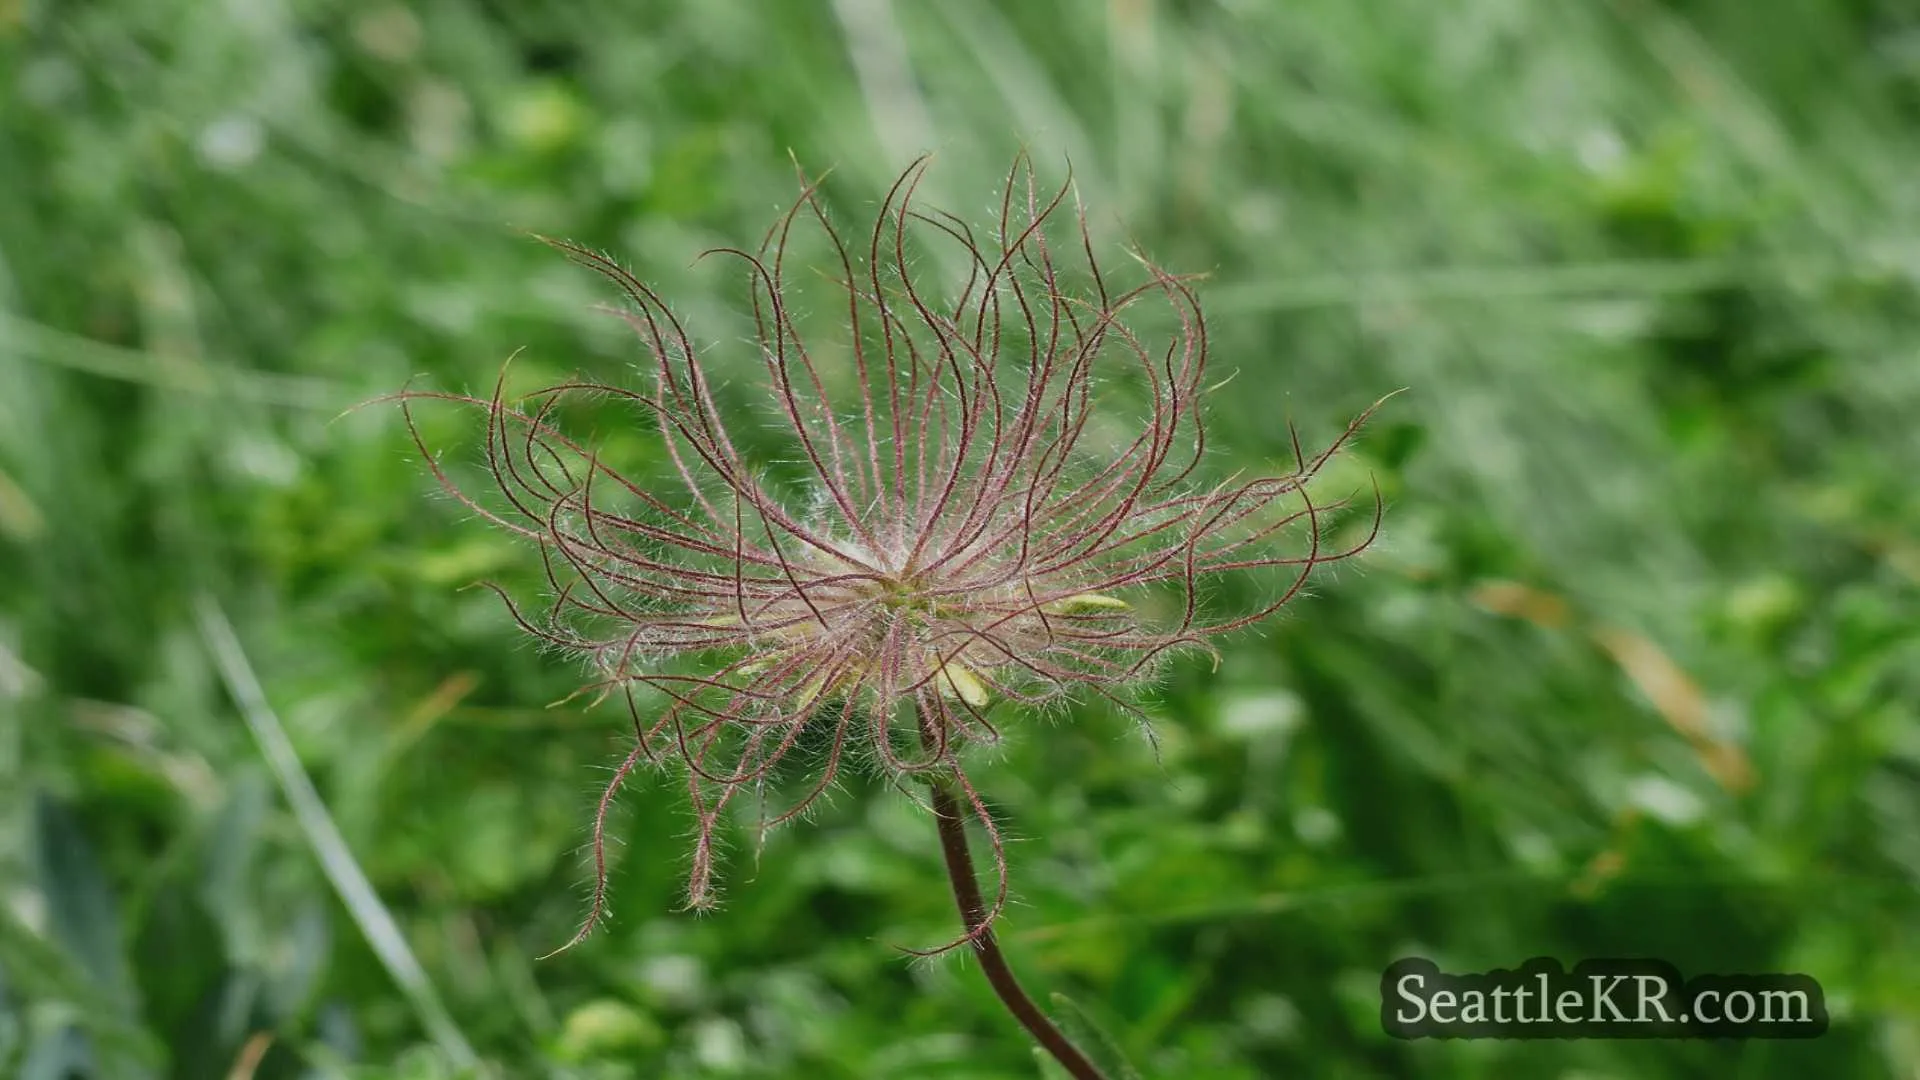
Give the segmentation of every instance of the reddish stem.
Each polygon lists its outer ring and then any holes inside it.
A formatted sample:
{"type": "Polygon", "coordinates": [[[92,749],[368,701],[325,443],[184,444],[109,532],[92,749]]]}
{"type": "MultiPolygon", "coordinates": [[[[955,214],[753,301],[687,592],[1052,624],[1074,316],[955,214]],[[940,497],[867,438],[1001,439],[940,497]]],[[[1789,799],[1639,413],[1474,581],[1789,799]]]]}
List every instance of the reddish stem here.
{"type": "MultiPolygon", "coordinates": [[[[1050,1021],[1020,984],[1001,951],[992,930],[985,928],[987,909],[970,852],[962,806],[945,779],[936,777],[930,787],[944,860],[958,909],[985,977],[1008,1011],[1075,1080],[1107,1080],[1106,1076],[1050,1021]]],[[[922,738],[931,746],[931,734],[922,726],[922,738]]]]}

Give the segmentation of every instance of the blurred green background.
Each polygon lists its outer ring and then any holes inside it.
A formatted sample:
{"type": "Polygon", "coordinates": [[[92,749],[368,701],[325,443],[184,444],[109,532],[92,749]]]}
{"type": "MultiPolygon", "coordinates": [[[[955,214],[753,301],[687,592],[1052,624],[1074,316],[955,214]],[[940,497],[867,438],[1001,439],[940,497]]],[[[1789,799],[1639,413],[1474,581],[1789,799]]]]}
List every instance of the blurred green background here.
{"type": "MultiPolygon", "coordinates": [[[[1379,475],[1389,503],[1384,539],[1264,630],[1175,668],[1154,696],[1163,760],[1111,709],[1025,723],[978,775],[1010,831],[1016,902],[1002,928],[1015,965],[1037,990],[1066,992],[1152,1077],[1920,1077],[1920,55],[1920,6],[1900,0],[1266,2],[1262,0],[685,2],[0,0],[0,1076],[33,1080],[402,1077],[1040,1077],[1030,1051],[966,958],[911,965],[891,947],[948,941],[955,928],[929,821],[864,779],[755,855],[742,832],[723,871],[729,903],[712,917],[677,913],[689,823],[672,784],[649,779],[624,797],[612,925],[577,951],[539,962],[581,916],[587,815],[627,730],[620,709],[549,708],[579,676],[523,641],[479,577],[537,597],[538,559],[438,495],[391,408],[341,411],[405,384],[481,391],[515,349],[534,373],[632,378],[633,341],[589,307],[611,291],[519,230],[607,247],[668,294],[722,366],[744,362],[739,278],[691,264],[701,248],[754,242],[793,190],[792,161],[829,169],[834,213],[857,224],[915,153],[938,150],[928,198],[981,223],[1019,146],[1054,180],[1069,157],[1108,260],[1130,236],[1170,268],[1203,272],[1217,368],[1241,374],[1213,403],[1214,475],[1286,462],[1286,419],[1321,443],[1377,395],[1404,386],[1343,467],[1379,475]],[[1469,972],[1546,956],[1661,956],[1685,971],[1805,971],[1827,988],[1831,1033],[1809,1042],[1394,1042],[1379,1030],[1380,969],[1407,954],[1469,972]]],[[[475,417],[431,414],[429,435],[457,445],[475,417]]]]}

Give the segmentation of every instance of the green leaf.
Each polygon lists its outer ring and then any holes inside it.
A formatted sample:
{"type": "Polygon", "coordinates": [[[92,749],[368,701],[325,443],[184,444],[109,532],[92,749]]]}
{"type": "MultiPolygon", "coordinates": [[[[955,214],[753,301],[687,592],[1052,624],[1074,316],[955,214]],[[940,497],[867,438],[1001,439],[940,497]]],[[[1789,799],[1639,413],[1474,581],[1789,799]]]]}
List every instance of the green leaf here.
{"type": "Polygon", "coordinates": [[[1043,609],[1046,613],[1068,615],[1130,610],[1131,605],[1120,599],[1096,593],[1082,593],[1044,604],[1043,609]]]}
{"type": "Polygon", "coordinates": [[[949,661],[941,667],[938,683],[939,689],[947,697],[956,698],[977,709],[986,708],[991,698],[986,686],[970,669],[956,661],[949,661]]]}
{"type": "Polygon", "coordinates": [[[9,990],[7,970],[5,964],[0,964],[0,1063],[10,1062],[14,1060],[24,1039],[24,1025],[20,1014],[15,1007],[12,995],[9,990]]]}
{"type": "Polygon", "coordinates": [[[93,847],[71,809],[45,794],[36,801],[38,876],[47,904],[52,935],[82,965],[110,1003],[117,1018],[129,1019],[137,1012],[137,995],[124,953],[116,903],[107,877],[95,856],[93,847]]]}
{"type": "Polygon", "coordinates": [[[1063,1032],[1110,1080],[1143,1080],[1143,1076],[1126,1057],[1115,1040],[1075,1001],[1060,992],[1050,995],[1054,1008],[1054,1018],[1063,1032]]]}

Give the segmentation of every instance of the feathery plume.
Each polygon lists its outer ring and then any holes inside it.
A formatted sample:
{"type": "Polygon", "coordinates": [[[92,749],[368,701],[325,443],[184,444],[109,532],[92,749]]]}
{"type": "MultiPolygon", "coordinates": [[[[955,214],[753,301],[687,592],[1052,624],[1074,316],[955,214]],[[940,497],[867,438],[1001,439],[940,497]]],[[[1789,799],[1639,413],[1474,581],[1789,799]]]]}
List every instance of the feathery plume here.
{"type": "Polygon", "coordinates": [[[1143,715],[1125,697],[1167,656],[1268,618],[1298,593],[1315,567],[1356,554],[1378,534],[1379,498],[1364,537],[1337,549],[1323,538],[1337,502],[1316,504],[1308,483],[1367,417],[1312,454],[1294,437],[1292,466],[1284,475],[1202,482],[1208,331],[1190,281],[1136,256],[1138,283],[1118,288],[1101,267],[1070,184],[1043,194],[1024,156],[1009,173],[987,235],[917,201],[925,159],[899,177],[856,247],[841,240],[810,181],[754,251],[723,249],[748,279],[760,369],[778,428],[805,475],[804,498],[745,453],[707,360],[658,294],[608,257],[568,241],[547,242],[616,283],[632,306],[620,312],[647,352],[643,386],[570,381],[509,401],[503,376],[489,398],[407,390],[400,395],[417,442],[412,404],[430,398],[476,405],[487,418],[485,461],[498,490],[484,500],[463,490],[420,443],[442,485],[477,513],[538,545],[554,592],[537,616],[506,599],[522,629],[553,648],[587,659],[595,675],[588,692],[625,695],[634,716],[634,744],[609,782],[593,821],[594,891],[577,944],[605,912],[607,811],[624,782],[644,763],[671,765],[682,775],[697,823],[687,889],[690,907],[712,904],[716,834],[742,792],[762,792],[789,757],[816,770],[796,801],[761,816],[767,828],[804,814],[853,761],[932,785],[940,801],[979,821],[991,843],[1000,886],[954,945],[980,941],[1007,898],[1000,833],[965,767],[967,748],[999,739],[992,704],[1043,705],[1082,690],[1143,715]],[[562,428],[560,403],[581,394],[630,404],[657,432],[676,482],[660,491],[627,478],[562,428]],[[829,256],[831,347],[801,337],[824,313],[799,309],[821,274],[789,260],[801,232],[816,232],[829,256]],[[1280,571],[1277,593],[1243,611],[1218,615],[1202,599],[1203,586],[1224,574],[1280,571]],[[942,256],[958,269],[945,289],[925,283],[942,256]],[[1156,308],[1165,333],[1142,330],[1144,308],[1156,308]],[[1144,595],[1163,599],[1154,618],[1142,613],[1144,595]]]}

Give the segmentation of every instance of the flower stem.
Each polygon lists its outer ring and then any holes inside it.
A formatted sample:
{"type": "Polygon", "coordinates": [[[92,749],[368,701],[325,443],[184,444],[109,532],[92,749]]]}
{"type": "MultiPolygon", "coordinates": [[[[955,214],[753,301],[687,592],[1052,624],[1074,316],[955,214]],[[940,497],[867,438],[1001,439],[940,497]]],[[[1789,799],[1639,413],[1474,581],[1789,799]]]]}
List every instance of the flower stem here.
{"type": "Polygon", "coordinates": [[[945,864],[955,900],[983,972],[1007,1010],[1075,1080],[1108,1080],[1103,1073],[1053,1024],[1022,987],[1004,957],[991,930],[985,928],[986,908],[971,855],[961,803],[944,777],[935,777],[930,787],[945,864]]]}

